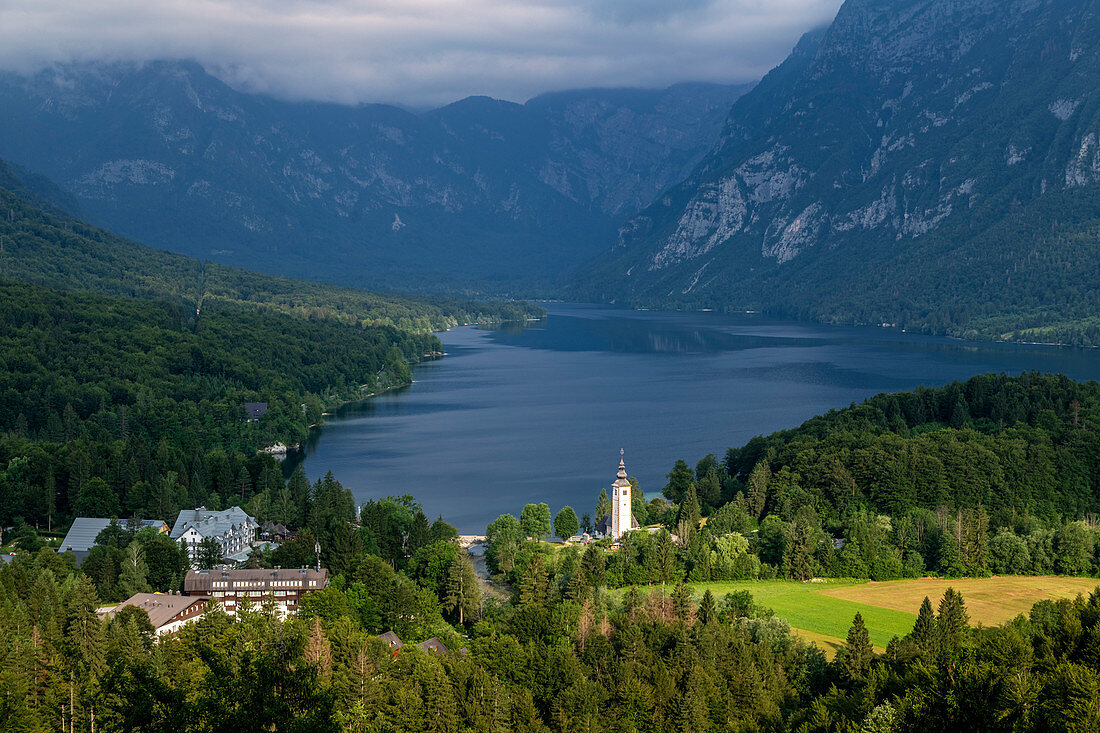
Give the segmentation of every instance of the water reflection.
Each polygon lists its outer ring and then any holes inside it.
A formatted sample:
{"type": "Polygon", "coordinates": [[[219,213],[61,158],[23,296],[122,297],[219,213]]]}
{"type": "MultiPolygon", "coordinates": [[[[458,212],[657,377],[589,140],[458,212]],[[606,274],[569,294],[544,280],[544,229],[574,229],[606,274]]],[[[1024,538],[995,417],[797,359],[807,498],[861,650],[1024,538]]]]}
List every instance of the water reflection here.
{"type": "Polygon", "coordinates": [[[709,452],[719,453],[756,435],[794,426],[810,417],[881,392],[942,384],[983,372],[1060,371],[1078,379],[1100,377],[1100,355],[1095,350],[970,343],[906,334],[886,329],[829,327],[773,321],[750,315],[642,312],[551,303],[547,319],[522,327],[514,324],[496,329],[459,328],[441,335],[448,357],[415,367],[413,385],[340,410],[306,445],[305,469],[312,480],[330,470],[361,499],[409,492],[421,499],[430,515],[441,514],[465,531],[480,531],[501,512],[518,513],[528,501],[547,501],[555,511],[566,503],[591,514],[600,489],[613,480],[620,447],[626,449],[628,467],[647,492],[659,491],[677,457],[694,462],[709,452]]]}

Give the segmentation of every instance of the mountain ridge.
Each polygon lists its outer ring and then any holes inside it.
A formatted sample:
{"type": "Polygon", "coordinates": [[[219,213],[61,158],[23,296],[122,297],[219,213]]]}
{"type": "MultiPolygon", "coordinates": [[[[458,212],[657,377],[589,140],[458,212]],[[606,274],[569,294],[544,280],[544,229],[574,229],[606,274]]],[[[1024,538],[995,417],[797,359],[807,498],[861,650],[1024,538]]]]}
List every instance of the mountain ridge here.
{"type": "Polygon", "coordinates": [[[192,63],[152,62],[145,64],[85,64],[53,67],[30,77],[0,74],[0,102],[8,112],[0,122],[0,156],[50,177],[75,194],[90,221],[131,238],[193,256],[288,275],[303,275],[355,286],[425,288],[445,282],[501,282],[546,280],[595,254],[620,221],[688,171],[714,143],[731,102],[745,86],[679,85],[660,91],[564,92],[519,104],[473,97],[422,114],[390,106],[285,102],[237,92],[192,63]]]}
{"type": "Polygon", "coordinates": [[[717,146],[688,177],[623,226],[614,247],[587,267],[574,294],[631,305],[750,309],[829,322],[895,323],[903,327],[971,337],[1095,342],[1097,307],[1081,304],[1081,288],[1100,285],[1093,244],[1100,216],[1095,188],[1100,181],[1100,94],[1100,23],[1093,0],[1056,3],[1031,0],[995,4],[984,0],[912,0],[902,3],[847,0],[828,30],[807,35],[788,59],[734,104],[717,146]],[[1067,282],[1064,272],[1073,272],[1081,285],[1067,282]]]}

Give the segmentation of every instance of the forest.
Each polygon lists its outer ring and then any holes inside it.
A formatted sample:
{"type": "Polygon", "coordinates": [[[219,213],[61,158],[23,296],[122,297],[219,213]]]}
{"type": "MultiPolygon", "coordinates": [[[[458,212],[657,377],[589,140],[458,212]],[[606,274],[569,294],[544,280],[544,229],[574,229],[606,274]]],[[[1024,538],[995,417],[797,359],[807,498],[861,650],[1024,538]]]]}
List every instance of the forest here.
{"type": "MultiPolygon", "coordinates": [[[[178,499],[242,504],[261,521],[276,519],[297,531],[296,539],[253,555],[252,566],[294,567],[313,562],[314,542],[320,542],[331,585],[304,597],[299,617],[281,620],[265,600],[231,618],[216,610],[159,641],[140,609],[103,621],[94,610],[138,590],[177,590],[186,564],[175,544],[121,520],[107,528],[83,566],[43,545],[31,525],[17,521],[14,540],[21,553],[0,569],[0,728],[16,731],[255,731],[711,731],[1094,730],[1100,721],[1100,595],[1036,604],[1029,614],[994,629],[970,624],[965,598],[952,591],[921,606],[912,632],[875,652],[861,617],[854,617],[846,643],[832,661],[746,592],[696,597],[690,583],[725,577],[904,577],[909,574],[1095,573],[1095,529],[1078,494],[1027,495],[987,510],[980,494],[954,492],[949,470],[942,496],[888,505],[872,490],[853,444],[907,451],[906,442],[955,430],[997,441],[1047,442],[1063,459],[1084,458],[1097,415],[1097,385],[1038,375],[988,376],[938,389],[877,397],[728,451],[723,462],[707,455],[693,470],[681,461],[672,469],[662,498],[634,504],[638,520],[661,525],[655,532],[634,532],[614,551],[603,542],[562,548],[539,539],[582,529],[574,511],[530,504],[518,519],[506,514],[488,527],[488,563],[498,582],[486,587],[445,519],[430,520],[410,495],[369,501],[356,512],[353,496],[331,474],[311,485],[299,468],[286,480],[271,457],[174,448],[167,433],[152,450],[139,427],[85,458],[86,483],[75,501],[154,502],[118,505],[121,517],[154,509],[170,517],[178,499]],[[827,481],[811,470],[835,444],[849,449],[832,454],[827,481]],[[377,635],[394,631],[407,646],[396,654],[377,635]],[[413,644],[437,637],[450,652],[425,652],[413,644]]],[[[69,298],[74,324],[102,298],[40,291],[40,298],[69,298]]],[[[73,411],[70,428],[77,444],[106,427],[73,411]]],[[[7,460],[6,485],[21,476],[31,454],[7,460]]],[[[116,318],[151,306],[121,300],[116,318]]],[[[5,445],[31,445],[8,429],[5,445]]],[[[54,486],[67,486],[72,473],[58,472],[54,486]]],[[[18,486],[9,496],[22,496],[37,479],[18,486]]]]}
{"type": "MultiPolygon", "coordinates": [[[[429,523],[410,496],[370,503],[328,588],[306,595],[298,617],[280,620],[268,602],[243,607],[233,619],[216,609],[158,641],[143,610],[133,608],[105,621],[95,613],[103,598],[95,577],[47,547],[0,567],[0,728],[13,731],[718,731],[1091,731],[1100,724],[1100,587],[1086,599],[1038,602],[1029,613],[995,629],[971,625],[964,598],[950,588],[941,599],[925,599],[910,634],[892,639],[883,653],[875,653],[860,615],[854,616],[846,642],[832,661],[744,592],[716,598],[708,591],[697,602],[685,583],[630,589],[616,600],[590,575],[578,572],[564,586],[538,562],[511,594],[482,594],[469,560],[444,521],[429,523]],[[407,645],[397,653],[377,636],[392,629],[407,645]],[[432,637],[442,640],[445,652],[426,652],[411,643],[432,637]]],[[[124,571],[124,582],[150,587],[169,581],[146,571],[144,562],[124,571]]],[[[286,563],[311,540],[308,530],[279,549],[286,563]]],[[[125,529],[111,531],[126,543],[125,529]]]]}
{"type": "MultiPolygon", "coordinates": [[[[635,518],[655,531],[630,533],[618,549],[605,542],[561,548],[540,538],[589,529],[608,501],[600,496],[592,513],[533,505],[489,525],[486,562],[495,582],[485,585],[445,518],[429,519],[410,495],[370,501],[357,510],[353,495],[332,473],[314,482],[256,450],[277,441],[297,443],[331,406],[409,381],[409,365],[441,348],[429,328],[481,317],[525,318],[537,312],[521,304],[460,306],[351,295],[282,281],[181,260],[150,266],[151,251],[9,197],[0,261],[0,528],[16,554],[0,565],[0,731],[712,731],[1096,730],[1100,718],[1100,594],[1038,605],[998,629],[970,624],[964,598],[953,591],[922,605],[912,632],[876,653],[860,616],[854,617],[846,644],[832,660],[746,593],[695,596],[690,584],[718,579],[843,577],[887,579],[930,573],[949,576],[1019,573],[1096,574],[1100,385],[1044,375],[986,375],[946,387],[878,397],[696,462],[673,465],[660,499],[634,501],[635,518]],[[188,560],[178,545],[128,518],[165,519],[196,505],[244,507],[252,517],[285,523],[296,539],[252,554],[253,567],[297,567],[314,562],[317,543],[332,583],[304,597],[298,618],[280,619],[266,599],[230,618],[218,609],[158,640],[144,610],[130,609],[104,620],[96,610],[140,591],[179,591],[188,560]],[[83,564],[47,545],[45,537],[76,515],[114,517],[83,564]],[[396,655],[377,635],[389,630],[407,643],[396,655]],[[268,403],[259,420],[246,420],[245,402],[268,403]],[[414,645],[432,637],[451,651],[425,652],[414,645]]],[[[199,553],[200,568],[218,560],[199,553]]]]}
{"type": "MultiPolygon", "coordinates": [[[[811,419],[798,428],[752,439],[744,446],[728,449],[722,462],[712,453],[691,468],[683,459],[673,466],[660,496],[647,502],[637,492],[632,503],[636,520],[653,531],[628,533],[617,552],[607,554],[594,545],[548,553],[545,546],[524,540],[551,534],[549,522],[535,523],[532,505],[518,518],[505,514],[488,526],[488,559],[494,570],[515,585],[523,583],[532,563],[542,563],[564,588],[578,572],[607,587],[688,582],[782,578],[804,581],[816,577],[890,579],[919,577],[931,573],[946,577],[1028,574],[1096,575],[1100,542],[1100,443],[1100,383],[1077,383],[1062,376],[1024,374],[1017,377],[984,375],[940,388],[874,396],[863,403],[811,419]]],[[[585,511],[577,525],[590,532],[593,518],[605,516],[611,505],[602,491],[591,514],[585,511]]]]}
{"type": "Polygon", "coordinates": [[[215,493],[223,500],[237,493],[246,502],[249,490],[238,487],[244,457],[278,441],[291,445],[300,442],[325,409],[410,380],[409,364],[441,349],[436,336],[384,327],[361,328],[326,319],[304,320],[227,303],[210,304],[196,323],[192,311],[176,304],[47,290],[30,285],[0,281],[0,467],[0,522],[9,523],[16,517],[40,526],[61,524],[61,519],[91,508],[80,498],[104,481],[111,489],[114,513],[153,512],[165,519],[189,503],[201,504],[215,493]],[[245,402],[267,402],[268,410],[259,420],[245,421],[245,402]],[[165,503],[150,498],[159,492],[174,498],[165,503]]]}
{"type": "Polygon", "coordinates": [[[77,514],[173,517],[181,508],[203,504],[216,509],[231,500],[244,504],[283,478],[278,463],[253,454],[271,444],[297,445],[328,409],[410,381],[410,365],[442,351],[433,331],[462,323],[521,321],[544,313],[528,304],[412,298],[296,281],[201,262],[130,242],[69,216],[63,209],[71,204],[45,179],[17,175],[0,160],[0,527],[14,523],[49,532],[77,514]],[[258,420],[245,420],[243,405],[266,402],[267,410],[258,420]]]}
{"type": "MultiPolygon", "coordinates": [[[[175,301],[199,311],[217,303],[234,304],[311,319],[330,319],[363,326],[392,326],[406,331],[431,332],[462,324],[519,321],[544,315],[543,309],[520,302],[511,303],[386,294],[262,274],[158,250],[122,238],[67,215],[58,206],[19,186],[4,161],[0,165],[0,277],[52,288],[82,291],[105,295],[175,301]]],[[[53,197],[69,203],[56,192],[53,197]]]]}

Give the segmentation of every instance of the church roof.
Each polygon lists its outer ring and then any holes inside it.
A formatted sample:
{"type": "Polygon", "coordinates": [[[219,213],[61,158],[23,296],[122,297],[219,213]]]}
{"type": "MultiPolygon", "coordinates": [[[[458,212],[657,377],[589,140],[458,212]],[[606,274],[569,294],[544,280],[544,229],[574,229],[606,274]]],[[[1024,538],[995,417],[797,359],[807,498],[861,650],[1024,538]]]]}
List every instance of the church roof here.
{"type": "Polygon", "coordinates": [[[618,488],[625,488],[630,486],[629,480],[625,466],[625,461],[621,459],[616,481],[613,483],[613,487],[618,488]]]}

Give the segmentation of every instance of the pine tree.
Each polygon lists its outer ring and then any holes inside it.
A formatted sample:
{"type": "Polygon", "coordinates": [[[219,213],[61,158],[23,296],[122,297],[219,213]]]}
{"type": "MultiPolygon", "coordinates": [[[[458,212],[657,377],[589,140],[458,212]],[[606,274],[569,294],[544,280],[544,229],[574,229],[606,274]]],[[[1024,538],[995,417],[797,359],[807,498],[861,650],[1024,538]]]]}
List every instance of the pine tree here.
{"type": "Polygon", "coordinates": [[[717,469],[712,466],[707,471],[700,479],[698,483],[698,496],[701,503],[713,508],[719,507],[722,503],[722,484],[717,469]]]}
{"type": "Polygon", "coordinates": [[[541,607],[545,607],[547,592],[546,586],[547,578],[542,554],[535,554],[529,562],[521,579],[519,599],[521,605],[533,605],[541,607]]]}
{"type": "Polygon", "coordinates": [[[601,490],[595,510],[595,521],[597,525],[606,517],[611,513],[612,506],[605,488],[601,490]]]}
{"type": "Polygon", "coordinates": [[[582,556],[580,564],[580,573],[586,586],[594,588],[602,586],[605,579],[606,559],[603,551],[595,545],[589,545],[582,556]]]}
{"type": "Polygon", "coordinates": [[[292,501],[297,509],[295,513],[297,522],[305,523],[309,515],[312,498],[311,493],[311,487],[302,465],[300,463],[292,473],[287,486],[292,501]]]}
{"type": "Polygon", "coordinates": [[[838,655],[842,677],[852,684],[864,680],[869,670],[874,657],[874,652],[870,640],[868,631],[863,621],[861,614],[857,612],[854,617],[853,623],[848,632],[842,657],[838,655]]]}
{"type": "Polygon", "coordinates": [[[655,560],[657,564],[657,579],[663,584],[668,582],[676,571],[676,551],[670,533],[663,529],[657,533],[655,560]]]}
{"type": "Polygon", "coordinates": [[[922,650],[927,651],[932,649],[935,641],[936,633],[936,618],[929,597],[925,596],[919,611],[911,636],[913,640],[922,650]]]}
{"type": "Polygon", "coordinates": [[[671,599],[673,604],[673,611],[676,617],[681,621],[691,626],[694,621],[694,609],[691,591],[686,585],[681,582],[675,586],[671,595],[671,599]]]}
{"type": "Polygon", "coordinates": [[[698,617],[700,621],[704,626],[713,623],[717,618],[717,612],[715,599],[709,587],[705,592],[699,605],[698,612],[698,617]]]}
{"type": "Polygon", "coordinates": [[[328,676],[332,670],[332,656],[330,643],[322,628],[320,618],[315,615],[308,635],[304,655],[306,660],[318,666],[319,670],[323,675],[328,676]]]}
{"type": "Polygon", "coordinates": [[[453,612],[457,610],[459,625],[464,625],[467,617],[475,617],[480,610],[481,602],[480,586],[471,562],[465,551],[460,551],[455,557],[451,564],[448,572],[445,596],[443,606],[447,612],[453,612]]]}
{"type": "Polygon", "coordinates": [[[749,512],[757,519],[761,518],[766,507],[768,488],[771,478],[771,470],[769,464],[762,460],[756,464],[749,477],[746,496],[749,512]]]}
{"type": "Polygon", "coordinates": [[[138,593],[145,593],[151,590],[147,582],[147,568],[144,557],[144,550],[137,541],[132,541],[127,548],[125,559],[122,564],[119,582],[123,595],[128,598],[138,593]]]}
{"type": "Polygon", "coordinates": [[[682,536],[681,540],[686,544],[690,542],[691,537],[698,528],[701,517],[701,511],[695,487],[693,484],[685,493],[683,502],[680,507],[678,518],[677,525],[688,532],[688,536],[682,536]]]}
{"type": "Polygon", "coordinates": [[[938,641],[942,650],[949,651],[956,649],[962,641],[969,627],[969,617],[961,594],[949,586],[939,604],[936,626],[938,641]]]}
{"type": "Polygon", "coordinates": [[[637,587],[632,585],[626,594],[623,599],[623,612],[633,621],[637,610],[641,608],[642,600],[637,587]]]}
{"type": "Polygon", "coordinates": [[[211,537],[205,537],[200,541],[195,558],[195,564],[198,569],[210,569],[221,562],[222,558],[222,553],[221,546],[215,538],[211,537]]]}
{"type": "Polygon", "coordinates": [[[413,516],[413,520],[408,532],[407,545],[409,556],[413,555],[416,551],[425,546],[429,543],[429,523],[423,510],[418,508],[413,516]]]}

